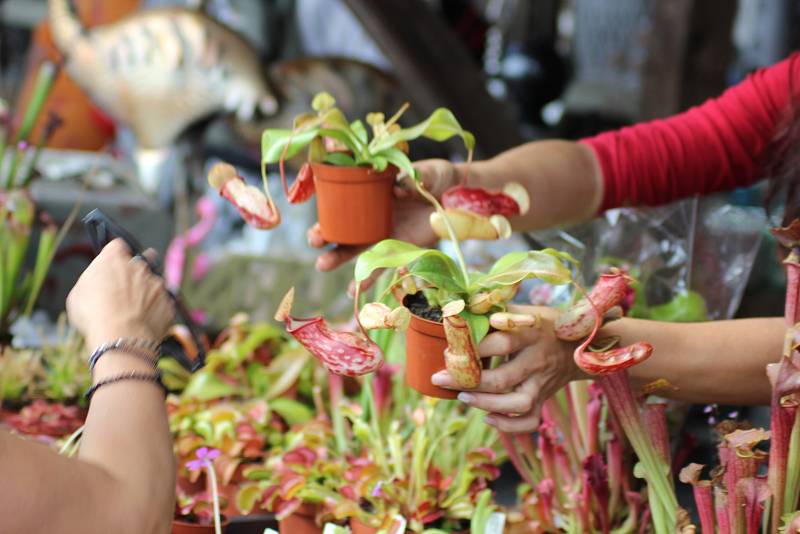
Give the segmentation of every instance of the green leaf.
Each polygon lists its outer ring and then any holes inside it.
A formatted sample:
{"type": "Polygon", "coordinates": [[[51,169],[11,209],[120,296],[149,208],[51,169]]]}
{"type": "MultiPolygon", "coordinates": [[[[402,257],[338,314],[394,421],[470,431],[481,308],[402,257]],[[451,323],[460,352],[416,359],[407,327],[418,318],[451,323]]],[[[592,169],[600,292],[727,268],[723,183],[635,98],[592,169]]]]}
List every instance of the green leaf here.
{"type": "Polygon", "coordinates": [[[326,155],[323,162],[333,165],[351,167],[356,166],[355,160],[348,154],[341,152],[331,152],[326,155]]]}
{"type": "Polygon", "coordinates": [[[366,129],[364,125],[360,120],[356,119],[356,120],[350,123],[350,129],[355,135],[361,143],[366,145],[368,141],[368,134],[366,129]]]}
{"type": "Polygon", "coordinates": [[[388,166],[389,162],[385,157],[379,156],[375,156],[370,158],[372,165],[373,169],[378,172],[383,172],[388,166]]]}
{"type": "Polygon", "coordinates": [[[512,285],[527,279],[536,278],[552,284],[566,284],[572,281],[571,269],[563,262],[575,262],[568,254],[551,249],[545,249],[540,251],[514,252],[505,255],[496,262],[488,274],[476,277],[472,282],[471,292],[475,290],[490,288],[500,285],[512,285]]]}
{"type": "Polygon", "coordinates": [[[408,156],[401,150],[394,148],[388,148],[381,151],[373,157],[377,157],[379,155],[395,166],[409,176],[414,177],[416,176],[416,172],[408,156]]]}
{"type": "Polygon", "coordinates": [[[467,292],[460,282],[461,279],[457,264],[448,256],[442,253],[439,255],[435,254],[421,257],[415,261],[413,265],[408,269],[410,273],[428,282],[438,289],[454,294],[459,294],[467,292]]]}
{"type": "Polygon", "coordinates": [[[410,141],[421,137],[425,137],[440,142],[444,141],[456,135],[461,137],[468,150],[473,150],[475,143],[474,135],[463,129],[451,111],[444,108],[438,108],[426,120],[419,124],[409,128],[400,129],[379,138],[374,139],[370,146],[370,150],[373,154],[392,147],[403,141],[410,141]]]}
{"type": "Polygon", "coordinates": [[[267,129],[263,131],[261,142],[261,155],[263,164],[269,164],[279,162],[287,145],[289,147],[286,153],[285,159],[293,157],[303,148],[319,135],[319,128],[310,128],[312,129],[301,131],[295,131],[288,129],[267,129]]]}
{"type": "Polygon", "coordinates": [[[361,149],[359,144],[355,137],[348,132],[345,132],[337,129],[329,128],[321,128],[319,131],[319,136],[333,139],[343,144],[354,154],[358,153],[361,149]]]}
{"type": "Polygon", "coordinates": [[[409,243],[393,239],[387,239],[378,243],[368,250],[360,255],[356,263],[354,274],[356,281],[360,282],[369,277],[371,273],[378,269],[391,268],[406,266],[423,257],[438,257],[441,265],[448,265],[448,271],[457,272],[457,269],[450,258],[441,251],[434,249],[424,249],[409,243]]]}
{"type": "Polygon", "coordinates": [[[162,381],[169,390],[180,390],[184,389],[188,381],[191,377],[191,373],[184,368],[178,361],[171,357],[160,358],[157,365],[158,369],[161,373],[162,381]]]}
{"type": "Polygon", "coordinates": [[[243,514],[249,514],[255,506],[257,501],[261,498],[263,491],[258,483],[243,483],[240,487],[236,494],[236,508],[243,514]]]}
{"type": "Polygon", "coordinates": [[[221,380],[217,375],[212,372],[203,372],[206,370],[200,370],[191,377],[182,394],[183,398],[194,398],[200,400],[210,400],[235,395],[242,393],[241,388],[227,383],[221,380]]]}
{"type": "Polygon", "coordinates": [[[671,322],[700,322],[708,320],[706,302],[700,294],[694,291],[686,291],[677,295],[670,301],[664,304],[651,307],[649,311],[649,318],[653,320],[671,322]]]}
{"type": "Polygon", "coordinates": [[[298,401],[283,397],[274,399],[269,404],[270,408],[279,415],[291,426],[307,423],[314,415],[311,409],[307,406],[298,401]]]}
{"type": "Polygon", "coordinates": [[[483,338],[487,335],[490,325],[488,316],[475,314],[465,310],[458,314],[464,318],[467,322],[476,345],[481,342],[483,338]]]}

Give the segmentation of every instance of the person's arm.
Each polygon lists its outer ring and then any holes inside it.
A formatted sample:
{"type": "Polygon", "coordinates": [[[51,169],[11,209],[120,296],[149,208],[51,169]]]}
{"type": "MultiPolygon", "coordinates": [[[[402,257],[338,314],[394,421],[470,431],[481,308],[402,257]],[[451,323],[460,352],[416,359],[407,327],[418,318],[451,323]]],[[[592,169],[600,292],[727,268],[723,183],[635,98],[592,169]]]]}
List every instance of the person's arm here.
{"type": "MultiPolygon", "coordinates": [[[[628,369],[633,385],[637,389],[658,379],[666,379],[674,389],[659,390],[659,395],[687,402],[733,404],[769,404],[770,388],[766,373],[767,364],[777,362],[781,355],[785,326],[782,318],[745,319],[699,323],[669,323],[624,318],[605,325],[598,335],[602,337],[619,335],[624,346],[639,340],[653,344],[654,351],[649,359],[628,369]]],[[[545,308],[520,307],[518,311],[538,313],[542,319],[541,327],[522,329],[515,333],[497,332],[488,335],[478,347],[482,357],[509,354],[514,358],[494,369],[483,371],[480,385],[473,390],[460,393],[458,398],[468,404],[491,412],[487,422],[504,431],[528,431],[537,428],[540,404],[572,380],[591,378],[576,367],[573,356],[577,343],[560,341],[554,335],[553,326],[556,310],[545,308]],[[513,418],[502,414],[516,414],[513,418]]],[[[435,385],[457,389],[455,383],[445,370],[431,378],[435,385]]]]}
{"type": "MultiPolygon", "coordinates": [[[[155,383],[128,380],[106,385],[97,390],[91,401],[78,458],[62,457],[43,445],[0,431],[0,468],[4,482],[0,488],[0,514],[3,532],[116,533],[169,533],[174,509],[175,466],[162,389],[155,383]]],[[[87,269],[68,297],[69,320],[85,337],[87,346],[92,347],[122,337],[161,340],[172,318],[173,311],[160,279],[150,273],[142,261],[132,261],[123,242],[115,241],[108,245],[87,269]]],[[[122,352],[108,352],[97,362],[92,383],[128,371],[154,372],[152,364],[122,352]]]]}
{"type": "MultiPolygon", "coordinates": [[[[550,140],[531,142],[509,150],[489,160],[473,162],[469,168],[465,163],[453,164],[445,160],[426,160],[415,163],[423,183],[437,197],[450,187],[462,182],[499,191],[510,181],[520,182],[529,192],[532,206],[527,215],[511,219],[512,228],[518,232],[585,222],[604,210],[624,206],[655,205],[694,195],[734,189],[759,179],[760,167],[781,122],[789,110],[791,79],[800,77],[800,54],[796,54],[776,65],[759,71],[720,96],[672,117],[639,124],[578,141],[550,140]]],[[[405,196],[396,198],[394,211],[396,224],[393,237],[422,246],[431,246],[438,240],[431,230],[428,218],[433,208],[414,196],[413,187],[405,181],[405,196]]],[[[332,270],[361,252],[365,247],[337,246],[320,254],[316,267],[322,271],[332,270]]],[[[316,226],[308,231],[308,242],[317,249],[327,245],[316,226]]]]}
{"type": "Polygon", "coordinates": [[[624,319],[610,323],[602,329],[602,335],[620,335],[622,345],[642,340],[652,343],[655,351],[649,359],[629,369],[633,387],[641,387],[658,379],[665,379],[677,389],[660,391],[658,395],[695,403],[707,403],[757,405],[769,405],[771,389],[766,372],[766,365],[780,360],[786,326],[783,318],[752,318],[734,320],[681,324],[632,319],[624,319]]]}
{"type": "MultiPolygon", "coordinates": [[[[747,185],[762,177],[761,171],[772,142],[783,121],[792,119],[792,86],[797,93],[799,85],[790,82],[800,76],[800,54],[795,54],[778,64],[758,71],[719,96],[674,116],[603,133],[576,143],[553,141],[535,142],[513,149],[494,158],[474,165],[474,175],[478,184],[499,190],[507,181],[520,181],[532,195],[532,210],[514,225],[515,229],[526,230],[583,221],[601,211],[622,206],[658,205],[694,195],[703,195],[747,185]]],[[[463,175],[467,170],[461,164],[458,171],[463,175]]]]}
{"type": "MultiPolygon", "coordinates": [[[[509,150],[489,160],[474,162],[468,167],[466,163],[454,164],[455,171],[459,177],[470,185],[499,191],[507,182],[520,182],[530,194],[530,209],[525,215],[511,219],[513,230],[525,231],[583,222],[597,216],[604,194],[604,180],[598,160],[592,148],[583,143],[560,140],[545,140],[531,142],[509,150]]],[[[423,172],[430,172],[423,162],[423,172]]]]}

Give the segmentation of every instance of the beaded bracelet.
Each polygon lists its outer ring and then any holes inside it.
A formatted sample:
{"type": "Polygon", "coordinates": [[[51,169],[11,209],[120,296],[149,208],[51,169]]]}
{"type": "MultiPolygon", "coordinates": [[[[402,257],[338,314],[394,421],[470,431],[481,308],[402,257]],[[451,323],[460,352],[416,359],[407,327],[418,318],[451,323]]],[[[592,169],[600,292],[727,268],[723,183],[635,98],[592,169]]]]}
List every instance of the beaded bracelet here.
{"type": "Polygon", "coordinates": [[[121,351],[145,360],[155,366],[158,360],[159,354],[160,343],[146,340],[131,338],[120,338],[100,345],[94,350],[89,359],[89,366],[90,372],[93,370],[98,360],[106,353],[113,350],[121,351]]]}
{"type": "Polygon", "coordinates": [[[161,381],[161,372],[152,373],[148,373],[136,371],[129,371],[100,381],[93,385],[86,391],[85,396],[89,401],[96,391],[103,386],[127,380],[134,380],[152,382],[160,386],[164,392],[165,396],[167,393],[167,389],[161,381]]]}

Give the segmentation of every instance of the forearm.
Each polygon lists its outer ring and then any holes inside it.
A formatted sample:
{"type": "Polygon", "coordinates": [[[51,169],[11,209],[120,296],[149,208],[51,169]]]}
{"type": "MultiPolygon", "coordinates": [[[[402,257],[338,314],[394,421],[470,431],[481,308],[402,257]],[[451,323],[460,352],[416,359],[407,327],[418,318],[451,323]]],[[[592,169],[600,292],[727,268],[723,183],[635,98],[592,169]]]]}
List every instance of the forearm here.
{"type": "MultiPolygon", "coordinates": [[[[130,521],[144,521],[143,532],[168,532],[174,508],[175,474],[174,456],[162,390],[154,383],[135,381],[123,381],[102,387],[94,394],[87,418],[79,454],[81,460],[100,466],[115,480],[119,482],[124,504],[123,514],[127,514],[130,521]]],[[[95,369],[94,382],[131,370],[147,373],[154,372],[151,364],[127,354],[113,352],[101,357],[95,369]]]]}
{"type": "MultiPolygon", "coordinates": [[[[0,515],[3,526],[8,532],[115,533],[164,533],[169,531],[174,503],[174,464],[171,441],[166,418],[163,395],[158,387],[151,383],[121,382],[98,389],[91,404],[80,446],[79,459],[60,456],[44,445],[0,431],[0,470],[6,483],[0,491],[0,515]]],[[[131,368],[144,371],[153,370],[145,364],[125,361],[116,354],[108,354],[99,361],[95,380],[131,368]]]]}
{"type": "Polygon", "coordinates": [[[782,318],[744,319],[703,323],[666,323],[625,318],[608,324],[601,331],[601,336],[620,335],[623,346],[638,341],[647,341],[653,345],[654,351],[649,359],[629,370],[634,387],[639,388],[658,379],[664,379],[677,389],[658,392],[662,396],[695,403],[745,404],[768,404],[770,399],[770,386],[766,373],[766,364],[778,361],[782,351],[785,326],[782,318]]]}
{"type": "MultiPolygon", "coordinates": [[[[603,192],[603,183],[599,164],[592,149],[581,143],[558,140],[534,141],[511,149],[489,160],[476,162],[469,169],[469,183],[493,189],[501,189],[504,184],[513,181],[521,183],[529,192],[531,203],[530,209],[526,215],[511,219],[514,230],[524,231],[582,222],[595,216],[601,203],[603,192]]],[[[461,164],[458,169],[463,175],[466,171],[466,164],[461,164]]]]}

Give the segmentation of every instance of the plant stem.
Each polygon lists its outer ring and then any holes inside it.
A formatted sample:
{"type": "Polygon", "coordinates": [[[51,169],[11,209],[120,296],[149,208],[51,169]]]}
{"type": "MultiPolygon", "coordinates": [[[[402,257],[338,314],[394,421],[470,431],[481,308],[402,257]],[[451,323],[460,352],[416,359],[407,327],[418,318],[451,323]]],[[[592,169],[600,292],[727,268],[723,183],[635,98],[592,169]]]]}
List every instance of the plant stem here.
{"type": "Polygon", "coordinates": [[[786,473],[785,492],[783,506],[783,514],[785,515],[797,510],[798,499],[800,496],[800,411],[796,411],[794,417],[794,421],[789,443],[787,468],[786,473]]]}
{"type": "Polygon", "coordinates": [[[440,203],[431,193],[427,191],[422,183],[414,178],[417,189],[421,195],[433,205],[436,210],[443,218],[449,237],[453,244],[458,263],[461,271],[464,287],[469,287],[469,275],[465,260],[457,238],[450,222],[440,203]]]}
{"type": "Polygon", "coordinates": [[[653,516],[657,534],[674,534],[678,504],[669,475],[669,468],[655,448],[645,431],[626,371],[622,371],[599,376],[596,380],[603,388],[611,408],[629,440],[645,471],[651,497],[660,501],[658,505],[652,506],[654,511],[664,511],[664,524],[659,526],[660,521],[655,523],[656,514],[653,516]]]}
{"type": "Polygon", "coordinates": [[[211,488],[214,518],[215,532],[217,534],[221,534],[220,518],[219,503],[219,499],[217,487],[217,481],[213,465],[210,461],[206,459],[206,470],[209,477],[211,488]]]}

